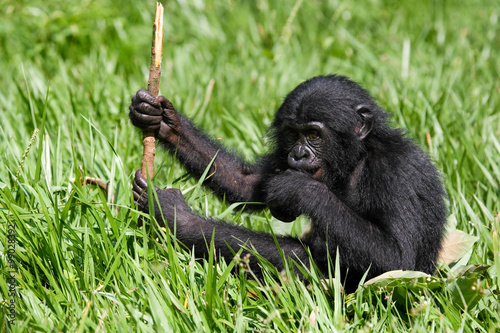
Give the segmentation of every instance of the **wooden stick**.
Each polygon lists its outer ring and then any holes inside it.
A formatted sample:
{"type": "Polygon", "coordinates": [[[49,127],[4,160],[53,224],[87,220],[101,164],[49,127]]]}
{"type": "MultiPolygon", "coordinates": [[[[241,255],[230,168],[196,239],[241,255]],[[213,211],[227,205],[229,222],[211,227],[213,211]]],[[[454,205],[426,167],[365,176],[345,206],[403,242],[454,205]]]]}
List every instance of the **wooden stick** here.
{"type": "MultiPolygon", "coordinates": [[[[153,30],[151,54],[151,61],[148,84],[148,90],[153,96],[158,96],[161,71],[161,60],[163,49],[163,11],[164,13],[163,6],[157,1],[156,7],[154,24],[153,25],[153,30]]],[[[142,173],[146,178],[148,174],[151,179],[153,177],[154,169],[154,159],[156,151],[155,146],[155,140],[154,131],[143,131],[143,146],[142,173]]]]}

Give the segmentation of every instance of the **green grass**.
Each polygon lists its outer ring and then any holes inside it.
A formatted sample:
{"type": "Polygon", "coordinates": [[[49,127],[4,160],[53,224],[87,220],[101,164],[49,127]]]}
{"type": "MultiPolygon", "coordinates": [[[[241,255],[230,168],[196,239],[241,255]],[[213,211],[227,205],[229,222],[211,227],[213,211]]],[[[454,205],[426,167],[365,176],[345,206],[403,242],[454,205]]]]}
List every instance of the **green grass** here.
{"type": "MultiPolygon", "coordinates": [[[[478,239],[465,265],[475,265],[467,271],[443,269],[435,280],[401,279],[389,287],[361,287],[353,295],[344,295],[330,285],[325,289],[313,269],[310,286],[296,279],[290,270],[276,280],[270,266],[264,282],[247,281],[243,275],[231,273],[234,263],[197,260],[156,226],[148,230],[135,228],[138,214],[133,208],[130,186],[134,171],[139,168],[142,150],[140,135],[128,121],[127,110],[131,96],[147,82],[154,2],[124,1],[0,1],[2,16],[0,23],[0,141],[0,327],[2,331],[295,331],[433,331],[498,332],[500,325],[499,291],[500,273],[499,241],[500,217],[500,8],[495,0],[398,2],[389,0],[357,1],[168,1],[165,5],[165,43],[161,91],[185,114],[229,147],[239,151],[249,160],[268,149],[265,132],[284,95],[302,81],[317,74],[337,73],[349,76],[371,91],[383,107],[392,112],[394,125],[404,127],[428,151],[442,172],[449,197],[450,224],[478,239]],[[15,228],[16,297],[10,296],[7,281],[10,275],[9,232],[15,228]],[[96,188],[71,182],[86,175],[110,181],[110,193],[107,197],[96,188]],[[16,322],[10,325],[6,317],[11,300],[15,300],[16,322]],[[30,143],[35,128],[40,131],[30,143]]],[[[157,155],[155,185],[185,189],[189,203],[201,213],[261,230],[300,234],[305,218],[291,225],[278,222],[267,212],[249,215],[226,205],[204,189],[200,189],[173,158],[161,152],[157,155]]]]}

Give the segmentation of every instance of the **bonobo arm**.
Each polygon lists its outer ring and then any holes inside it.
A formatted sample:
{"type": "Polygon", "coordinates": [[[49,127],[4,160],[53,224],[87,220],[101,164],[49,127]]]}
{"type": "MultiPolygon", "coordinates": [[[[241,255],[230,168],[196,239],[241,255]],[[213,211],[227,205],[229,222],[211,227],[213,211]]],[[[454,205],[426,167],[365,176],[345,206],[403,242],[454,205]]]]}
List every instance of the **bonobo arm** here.
{"type": "MultiPolygon", "coordinates": [[[[203,219],[192,212],[186,203],[179,189],[159,189],[155,187],[156,192],[161,209],[158,206],[155,199],[155,217],[159,224],[165,226],[165,221],[170,230],[175,233],[176,238],[189,248],[194,248],[196,257],[203,257],[209,252],[207,248],[214,232],[214,244],[216,253],[222,255],[228,263],[233,259],[234,255],[231,249],[236,253],[243,246],[248,249],[254,249],[261,254],[274,266],[280,271],[284,269],[284,263],[275,243],[274,238],[269,234],[257,232],[244,228],[216,221],[203,219]]],[[[309,262],[309,258],[301,242],[297,239],[286,237],[276,237],[285,258],[289,257],[307,266],[309,262]]],[[[148,206],[147,181],[139,170],[137,170],[133,185],[133,194],[139,210],[148,213],[148,206]]],[[[261,272],[255,256],[250,256],[250,267],[257,277],[261,277],[261,272]]],[[[249,251],[243,250],[242,257],[246,255],[249,251]]]]}
{"type": "Polygon", "coordinates": [[[413,238],[418,239],[417,230],[404,230],[406,226],[414,225],[418,222],[404,221],[398,219],[396,214],[391,214],[389,208],[384,216],[379,216],[373,221],[367,220],[356,213],[336,196],[325,184],[315,180],[310,175],[296,171],[288,171],[280,175],[273,177],[266,186],[268,193],[267,200],[272,213],[276,206],[281,213],[290,216],[297,216],[303,214],[311,218],[312,226],[312,232],[305,242],[310,248],[317,265],[325,271],[327,266],[326,258],[328,254],[334,259],[338,248],[340,256],[341,269],[343,273],[348,270],[348,278],[354,276],[359,279],[370,266],[369,276],[374,276],[393,269],[415,269],[415,246],[409,241],[413,238]]]}
{"type": "Polygon", "coordinates": [[[169,151],[175,154],[178,160],[184,165],[188,172],[197,178],[201,176],[214,157],[216,156],[213,164],[208,173],[204,184],[210,188],[220,197],[224,197],[230,202],[263,202],[262,185],[266,171],[269,167],[259,163],[251,165],[242,160],[240,157],[230,152],[223,146],[215,141],[193,125],[189,120],[179,115],[179,134],[171,140],[162,140],[162,142],[169,151]]]}
{"type": "Polygon", "coordinates": [[[171,153],[175,153],[180,162],[184,165],[188,172],[199,179],[214,157],[217,156],[204,184],[212,189],[219,196],[225,196],[229,202],[263,202],[262,185],[263,177],[273,166],[266,163],[247,164],[241,158],[230,152],[222,146],[193,125],[189,120],[178,113],[170,102],[163,96],[156,98],[142,88],[132,99],[129,116],[133,124],[142,129],[155,130],[157,138],[171,153]]]}

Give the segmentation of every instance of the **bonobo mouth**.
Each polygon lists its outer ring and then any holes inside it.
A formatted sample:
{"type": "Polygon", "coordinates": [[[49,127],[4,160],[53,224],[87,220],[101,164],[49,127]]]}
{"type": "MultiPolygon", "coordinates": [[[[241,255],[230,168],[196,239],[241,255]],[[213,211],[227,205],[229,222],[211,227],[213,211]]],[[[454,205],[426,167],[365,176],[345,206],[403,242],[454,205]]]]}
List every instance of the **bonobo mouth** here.
{"type": "Polygon", "coordinates": [[[324,169],[321,167],[317,167],[319,168],[307,169],[298,169],[290,168],[285,171],[286,172],[284,173],[289,172],[292,170],[296,170],[305,172],[311,175],[313,179],[318,180],[320,180],[324,173],[324,169]]]}
{"type": "Polygon", "coordinates": [[[317,168],[312,174],[313,179],[318,180],[322,177],[324,173],[324,169],[320,167],[321,168],[317,168]]]}

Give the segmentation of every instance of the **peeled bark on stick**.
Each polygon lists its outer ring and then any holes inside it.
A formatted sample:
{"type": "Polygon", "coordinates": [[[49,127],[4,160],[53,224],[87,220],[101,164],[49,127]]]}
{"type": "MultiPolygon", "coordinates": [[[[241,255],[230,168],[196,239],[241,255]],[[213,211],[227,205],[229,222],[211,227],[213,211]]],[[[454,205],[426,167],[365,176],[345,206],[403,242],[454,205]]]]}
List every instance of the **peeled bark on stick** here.
{"type": "MultiPolygon", "coordinates": [[[[161,70],[161,60],[163,49],[163,6],[157,2],[156,7],[154,24],[153,25],[153,32],[151,54],[151,61],[148,84],[148,90],[153,96],[158,96],[159,92],[159,86],[161,70]]],[[[142,173],[146,178],[148,174],[151,179],[153,177],[154,169],[154,159],[156,151],[155,146],[155,140],[154,131],[143,131],[143,146],[142,173]]]]}

